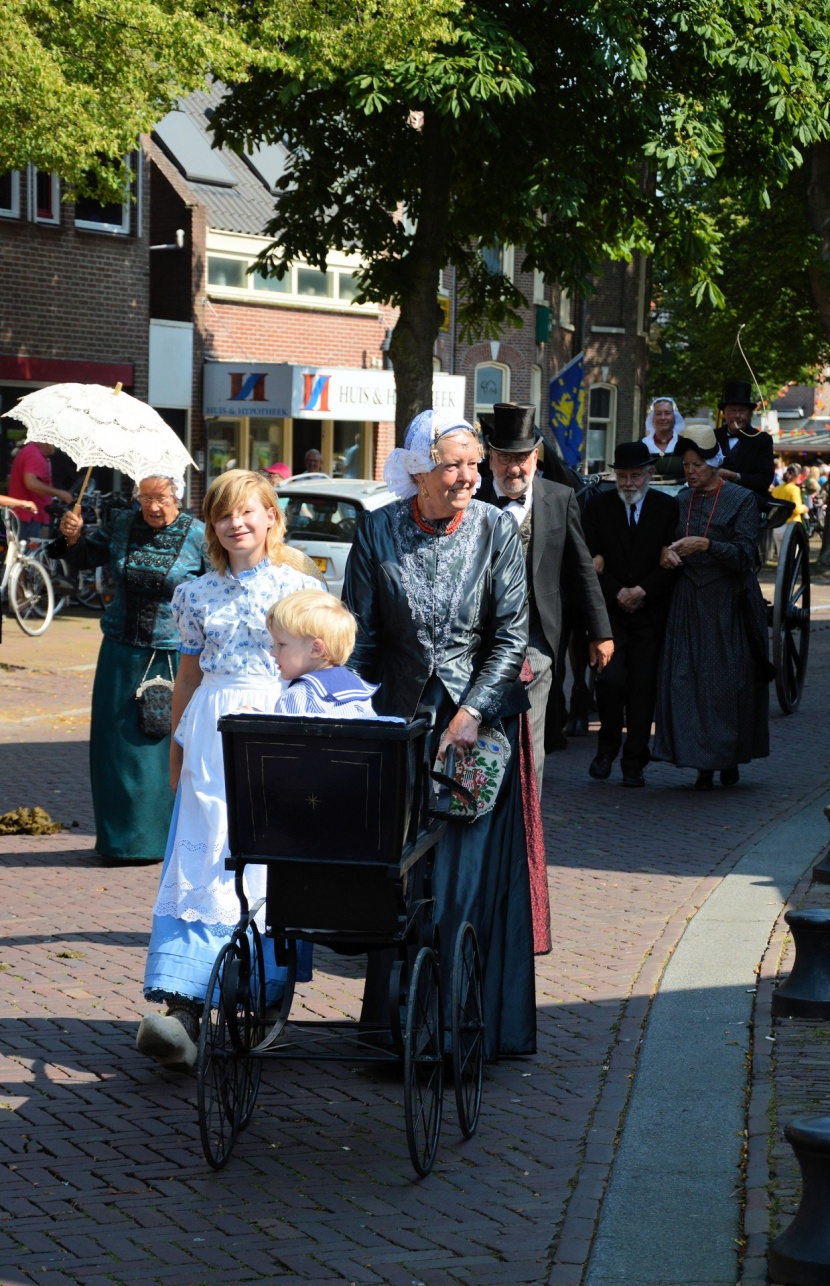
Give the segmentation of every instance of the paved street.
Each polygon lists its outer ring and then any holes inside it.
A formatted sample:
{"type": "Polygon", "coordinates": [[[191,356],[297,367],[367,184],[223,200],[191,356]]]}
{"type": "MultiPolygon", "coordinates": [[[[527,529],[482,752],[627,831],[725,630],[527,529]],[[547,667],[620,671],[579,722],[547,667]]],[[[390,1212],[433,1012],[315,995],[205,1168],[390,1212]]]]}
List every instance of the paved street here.
{"type": "MultiPolygon", "coordinates": [[[[38,803],[72,828],[51,837],[0,837],[4,889],[0,959],[3,1188],[0,1192],[0,1284],[61,1284],[296,1282],[365,1284],[526,1283],[576,1286],[583,1282],[636,1071],[641,1038],[655,990],[692,917],[741,860],[749,866],[769,830],[821,814],[828,776],[822,735],[830,707],[830,590],[818,589],[806,700],[795,717],[781,717],[772,694],[772,756],[748,767],[735,791],[691,792],[692,773],[652,764],[646,791],[627,791],[586,777],[595,739],[577,740],[547,761],[544,802],[555,950],[538,961],[539,1053],[488,1069],[480,1131],[470,1143],[460,1140],[449,1096],[438,1160],[430,1179],[414,1182],[406,1150],[400,1080],[354,1064],[266,1067],[256,1111],[226,1170],[214,1174],[203,1160],[198,1135],[195,1080],[161,1071],[134,1052],[135,1029],[144,1009],[140,980],[158,868],[105,868],[90,854],[93,832],[86,768],[87,710],[98,636],[93,614],[58,619],[42,640],[27,640],[12,621],[4,622],[0,727],[0,811],[38,803]]],[[[780,1107],[792,1116],[814,1088],[797,1069],[813,1056],[809,1025],[769,1025],[768,1002],[785,939],[778,916],[792,887],[818,854],[819,843],[787,855],[798,870],[789,887],[767,899],[772,946],[763,958],[756,1026],[776,1039],[752,1048],[752,1102],[759,1103],[775,1071],[788,1082],[780,1107]]],[[[750,1231],[745,1281],[759,1281],[768,1216],[767,1130],[750,1129],[747,1218],[744,1222],[739,1145],[725,1210],[712,1211],[712,1222],[734,1256],[736,1240],[750,1231]]],[[[355,1014],[360,996],[360,964],[318,953],[314,983],[301,989],[300,1006],[312,1014],[355,1014]]],[[[773,1190],[790,1210],[796,1191],[791,1157],[773,1134],[773,1190]]],[[[692,1264],[685,1281],[704,1286],[692,1264]]],[[[806,883],[795,896],[817,902],[806,883]]]]}

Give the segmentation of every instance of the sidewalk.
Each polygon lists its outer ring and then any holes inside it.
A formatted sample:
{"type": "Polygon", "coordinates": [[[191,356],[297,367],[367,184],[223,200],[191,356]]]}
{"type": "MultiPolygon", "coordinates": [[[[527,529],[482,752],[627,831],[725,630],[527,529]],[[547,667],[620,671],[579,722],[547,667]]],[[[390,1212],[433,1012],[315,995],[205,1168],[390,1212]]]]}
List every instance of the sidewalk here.
{"type": "MultiPolygon", "coordinates": [[[[821,811],[828,779],[821,737],[830,709],[830,627],[814,630],[804,707],[787,720],[773,706],[771,758],[749,766],[738,789],[699,796],[690,790],[692,774],[653,764],[642,792],[588,779],[593,737],[548,758],[544,802],[554,936],[554,952],[538,961],[539,1053],[488,1069],[480,1130],[468,1144],[460,1140],[449,1095],[436,1168],[428,1180],[414,1183],[406,1151],[400,1082],[356,1066],[317,1064],[265,1069],[256,1112],[225,1171],[213,1173],[200,1152],[193,1080],[162,1072],[134,1052],[135,1029],[142,1014],[141,981],[157,868],[104,868],[91,856],[92,818],[86,778],[87,730],[85,710],[97,641],[97,621],[78,622],[57,620],[43,640],[18,640],[7,622],[0,662],[26,667],[4,672],[0,748],[0,811],[36,802],[76,828],[51,838],[0,837],[4,889],[0,962],[3,1187],[0,1191],[0,1282],[3,1286],[253,1282],[368,1283],[523,1283],[575,1286],[583,1282],[635,1075],[644,1025],[656,989],[691,917],[772,827],[821,811]],[[25,709],[29,723],[14,725],[9,714],[25,709]]],[[[759,1242],[765,1239],[766,1143],[771,1145],[783,1218],[796,1190],[778,1134],[750,1139],[748,1223],[754,1235],[745,1281],[757,1281],[759,1242]]],[[[301,1002],[312,1012],[357,1013],[361,964],[319,954],[314,984],[301,989],[301,1002]]],[[[802,1047],[787,1050],[777,1029],[775,1072],[796,1087],[780,1093],[781,1121],[796,1113],[798,1093],[812,1088],[792,1072],[802,1047]]],[[[753,1059],[755,1082],[762,1088],[770,1060],[757,1052],[766,982],[781,950],[778,936],[764,957],[753,1059]]],[[[711,1226],[740,1229],[743,1193],[738,1159],[728,1201],[711,1226]]],[[[788,888],[767,911],[772,931],[788,888]]],[[[804,851],[802,870],[818,855],[804,851]]]]}

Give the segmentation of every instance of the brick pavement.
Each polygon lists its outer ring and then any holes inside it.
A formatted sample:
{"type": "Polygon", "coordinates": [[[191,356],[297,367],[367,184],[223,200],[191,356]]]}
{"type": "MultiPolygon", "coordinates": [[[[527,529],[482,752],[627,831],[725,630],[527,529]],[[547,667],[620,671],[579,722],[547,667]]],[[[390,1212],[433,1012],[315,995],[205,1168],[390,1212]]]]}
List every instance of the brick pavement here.
{"type": "MultiPolygon", "coordinates": [[[[823,799],[826,771],[813,732],[826,724],[830,631],[814,634],[806,709],[792,719],[772,718],[773,755],[748,769],[738,791],[699,796],[689,790],[692,774],[652,765],[647,791],[631,792],[586,778],[593,738],[549,758],[544,804],[554,928],[554,952],[538,962],[539,1052],[535,1058],[507,1061],[487,1071],[481,1129],[470,1143],[460,1142],[449,1099],[438,1162],[429,1180],[413,1182],[405,1146],[399,1080],[361,1067],[313,1064],[266,1069],[256,1112],[227,1169],[214,1174],[200,1155],[193,1080],[163,1072],[139,1057],[132,1046],[142,1010],[141,977],[157,869],[102,867],[92,856],[83,715],[74,728],[59,719],[83,678],[67,673],[60,655],[50,665],[60,673],[46,714],[14,730],[0,721],[0,810],[36,802],[79,827],[56,837],[0,839],[4,892],[0,960],[3,1186],[0,1190],[0,1284],[213,1283],[302,1281],[312,1283],[531,1283],[573,1286],[580,1283],[628,1092],[643,1023],[659,976],[689,917],[772,817],[780,820],[804,801],[823,799]]],[[[354,1014],[360,993],[358,964],[319,955],[314,984],[303,990],[309,1008],[354,1014]]],[[[70,665],[86,662],[66,625],[70,665]]]]}

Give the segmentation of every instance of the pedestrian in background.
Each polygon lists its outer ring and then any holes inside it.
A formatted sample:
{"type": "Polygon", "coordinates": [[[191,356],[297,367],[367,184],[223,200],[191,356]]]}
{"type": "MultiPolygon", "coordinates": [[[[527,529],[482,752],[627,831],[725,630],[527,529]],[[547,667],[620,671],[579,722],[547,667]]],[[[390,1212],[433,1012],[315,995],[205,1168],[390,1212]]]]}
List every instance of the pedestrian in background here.
{"type": "Polygon", "coordinates": [[[20,517],[22,539],[38,538],[49,534],[49,516],[46,506],[52,499],[57,498],[69,505],[73,504],[74,498],[70,492],[53,486],[50,456],[56,451],[53,445],[29,441],[24,444],[14,457],[9,480],[9,494],[13,499],[31,501],[35,507],[34,513],[20,517]]]}
{"type": "Polygon", "coordinates": [[[679,435],[683,432],[685,422],[674,399],[664,394],[654,398],[649,409],[645,423],[646,431],[643,441],[651,456],[654,469],[654,476],[670,480],[678,480],[683,478],[682,458],[678,450],[679,435]]]}
{"type": "Polygon", "coordinates": [[[66,560],[72,569],[85,570],[106,566],[113,585],[113,597],[101,620],[102,640],[93,687],[90,738],[90,774],[96,825],[95,851],[109,862],[159,862],[164,854],[174,798],[169,782],[170,733],[157,737],[141,730],[136,690],[145,679],[174,679],[179,664],[178,635],[170,604],[178,586],[203,574],[203,524],[181,510],[185,484],[181,478],[150,476],[138,483],[135,492],[140,511],[114,511],[111,521],[93,532],[84,532],[83,518],[70,510],[60,520],[60,535],[49,547],[50,556],[66,560]]]}
{"type": "Polygon", "coordinates": [[[772,493],[773,499],[787,501],[793,505],[793,511],[785,521],[772,529],[777,552],[779,556],[787,527],[790,523],[801,522],[803,515],[807,513],[807,507],[804,503],[801,490],[796,481],[799,471],[795,465],[791,465],[786,468],[781,484],[773,488],[772,493]]]}
{"type": "Polygon", "coordinates": [[[650,759],[649,744],[657,687],[657,676],[670,597],[674,582],[673,573],[660,565],[662,550],[673,541],[678,519],[678,500],[649,486],[654,473],[654,458],[643,442],[618,443],[613,463],[616,488],[594,496],[583,517],[585,537],[599,575],[613,631],[614,655],[597,677],[595,693],[600,722],[597,753],[588,770],[594,779],[606,780],[622,747],[622,785],[630,787],[644,786],[644,770],[650,759]]]}
{"type": "Polygon", "coordinates": [[[687,488],[678,494],[679,518],[675,540],[663,551],[662,566],[676,574],[658,680],[655,741],[651,758],[698,769],[695,790],[711,791],[717,769],[723,786],[733,786],[739,781],[739,765],[769,755],[768,684],[773,672],[768,660],[768,630],[765,607],[755,573],[759,516],[754,494],[718,476],[723,457],[713,429],[687,428],[681,441],[687,488]]]}

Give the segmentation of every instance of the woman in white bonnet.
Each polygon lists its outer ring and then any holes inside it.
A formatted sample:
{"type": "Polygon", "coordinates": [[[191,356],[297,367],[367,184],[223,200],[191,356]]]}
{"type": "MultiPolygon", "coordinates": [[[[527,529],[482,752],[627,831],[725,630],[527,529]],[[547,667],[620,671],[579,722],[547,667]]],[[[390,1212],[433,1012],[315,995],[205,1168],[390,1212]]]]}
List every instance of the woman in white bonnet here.
{"type": "MultiPolygon", "coordinates": [[[[478,937],[484,971],[485,1053],[491,1059],[501,1054],[527,1054],[535,1051],[534,949],[527,848],[518,747],[518,715],[529,705],[519,678],[527,641],[526,579],[521,544],[515,522],[496,507],[474,500],[483,448],[471,424],[450,414],[428,410],[415,417],[407,429],[404,447],[392,451],[383,474],[399,501],[366,515],[357,532],[346,570],[343,598],[358,619],[357,645],[349,663],[366,681],[381,684],[373,703],[380,714],[409,718],[421,713],[432,720],[429,755],[442,757],[449,744],[464,752],[475,744],[481,724],[501,727],[513,750],[494,809],[473,822],[451,821],[437,847],[433,883],[440,940],[445,999],[449,997],[448,973],[459,925],[471,921],[478,937]]],[[[363,1017],[381,1019],[388,994],[382,961],[370,957],[363,1017]]]]}
{"type": "Polygon", "coordinates": [[[646,433],[643,440],[652,455],[655,472],[655,477],[676,480],[683,479],[682,457],[678,452],[678,442],[686,423],[673,398],[665,395],[661,395],[653,399],[646,418],[646,433]]]}

